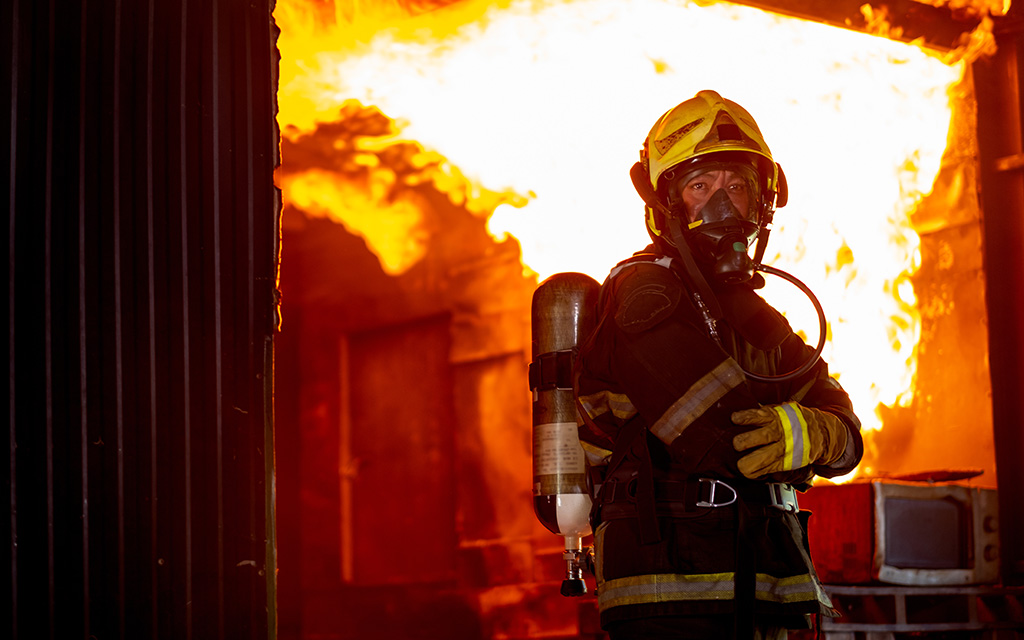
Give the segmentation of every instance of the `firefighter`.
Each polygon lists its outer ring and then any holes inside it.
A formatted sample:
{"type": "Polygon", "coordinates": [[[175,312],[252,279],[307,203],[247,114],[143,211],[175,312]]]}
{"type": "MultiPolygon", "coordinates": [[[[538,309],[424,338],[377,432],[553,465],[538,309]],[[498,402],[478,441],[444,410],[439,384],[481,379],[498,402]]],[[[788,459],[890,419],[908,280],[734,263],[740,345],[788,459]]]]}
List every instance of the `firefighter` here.
{"type": "Polygon", "coordinates": [[[587,456],[600,620],[611,638],[786,638],[786,629],[809,628],[815,615],[835,613],[813,569],[805,533],[807,512],[799,512],[797,490],[805,490],[814,476],[834,477],[852,471],[863,453],[860,425],[847,395],[814,350],[794,333],[784,317],[754,291],[765,282],[754,266],[763,253],[774,208],[786,203],[786,182],[753,118],[742,107],[712,91],[702,91],[665,113],[650,131],[632,176],[646,204],[646,223],[653,243],[613,268],[601,288],[597,326],[580,348],[574,385],[582,422],[578,431],[587,456]]]}

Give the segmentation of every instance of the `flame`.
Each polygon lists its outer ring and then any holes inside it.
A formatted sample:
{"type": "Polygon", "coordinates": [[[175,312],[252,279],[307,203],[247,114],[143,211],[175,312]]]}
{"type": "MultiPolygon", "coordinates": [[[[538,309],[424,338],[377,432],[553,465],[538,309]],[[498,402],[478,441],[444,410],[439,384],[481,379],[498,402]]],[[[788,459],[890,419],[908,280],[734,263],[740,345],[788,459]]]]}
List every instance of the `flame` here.
{"type": "MultiPolygon", "coordinates": [[[[755,117],[790,181],[790,204],[777,213],[765,262],[795,274],[817,294],[830,320],[825,357],[859,409],[866,430],[881,428],[876,406],[908,406],[912,399],[920,323],[911,277],[920,264],[918,236],[908,221],[915,206],[931,189],[944,150],[951,117],[950,90],[964,75],[966,52],[943,55],[925,48],[722,2],[664,0],[466,1],[418,12],[387,3],[332,5],[294,0],[279,0],[274,14],[281,29],[280,123],[287,139],[303,135],[339,118],[339,107],[352,101],[376,107],[393,120],[393,128],[377,144],[413,142],[432,160],[437,187],[488,218],[488,228],[497,239],[511,233],[521,245],[524,268],[539,279],[560,271],[581,271],[601,280],[617,261],[648,244],[640,203],[627,175],[650,125],[666,110],[701,89],[712,88],[745,106],[755,117]]],[[[308,213],[334,217],[365,238],[389,274],[401,273],[421,258],[428,239],[418,230],[417,202],[379,198],[394,177],[369,158],[364,168],[382,173],[359,188],[333,183],[331,175],[310,170],[281,178],[285,198],[308,213]]],[[[812,343],[817,339],[817,317],[804,295],[787,283],[771,282],[764,293],[812,343]]],[[[982,32],[972,46],[977,51],[992,42],[982,32]]]]}

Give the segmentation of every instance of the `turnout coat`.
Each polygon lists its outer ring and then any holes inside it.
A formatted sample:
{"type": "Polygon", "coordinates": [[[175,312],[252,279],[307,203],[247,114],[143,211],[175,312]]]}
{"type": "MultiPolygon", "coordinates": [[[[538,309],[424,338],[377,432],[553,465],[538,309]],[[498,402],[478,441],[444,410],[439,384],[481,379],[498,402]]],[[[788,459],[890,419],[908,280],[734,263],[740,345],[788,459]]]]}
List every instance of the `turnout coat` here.
{"type": "Polygon", "coordinates": [[[583,421],[578,430],[587,457],[589,482],[594,501],[595,568],[601,623],[665,615],[767,615],[789,627],[805,626],[805,613],[831,614],[833,608],[813,569],[806,538],[806,513],[794,511],[791,488],[806,489],[814,474],[830,477],[850,472],[862,456],[861,428],[848,396],[821,360],[801,377],[777,384],[749,380],[743,370],[767,376],[793,372],[814,353],[776,310],[759,297],[750,284],[713,286],[723,315],[715,327],[719,340],[714,340],[680,266],[652,246],[615,267],[601,288],[598,324],[577,355],[575,390],[583,421]],[[744,479],[735,466],[741,454],[732,449],[731,438],[750,427],[734,425],[729,417],[734,411],[791,401],[838,415],[851,433],[844,457],[829,467],[807,467],[757,480],[744,479]]]}

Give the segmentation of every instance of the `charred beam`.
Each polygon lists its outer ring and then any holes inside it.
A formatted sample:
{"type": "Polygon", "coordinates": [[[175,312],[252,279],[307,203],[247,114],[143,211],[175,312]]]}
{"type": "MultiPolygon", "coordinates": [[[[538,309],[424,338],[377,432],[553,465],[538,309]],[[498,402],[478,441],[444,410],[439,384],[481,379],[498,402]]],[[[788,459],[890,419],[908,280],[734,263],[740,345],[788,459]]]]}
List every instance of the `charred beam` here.
{"type": "Polygon", "coordinates": [[[913,0],[888,0],[866,4],[861,0],[731,0],[736,3],[755,7],[777,13],[867,33],[875,33],[861,6],[871,6],[873,16],[884,18],[890,27],[888,37],[899,41],[908,42],[921,38],[929,48],[948,50],[956,48],[982,22],[979,16],[966,10],[954,10],[922,4],[913,0]]]}

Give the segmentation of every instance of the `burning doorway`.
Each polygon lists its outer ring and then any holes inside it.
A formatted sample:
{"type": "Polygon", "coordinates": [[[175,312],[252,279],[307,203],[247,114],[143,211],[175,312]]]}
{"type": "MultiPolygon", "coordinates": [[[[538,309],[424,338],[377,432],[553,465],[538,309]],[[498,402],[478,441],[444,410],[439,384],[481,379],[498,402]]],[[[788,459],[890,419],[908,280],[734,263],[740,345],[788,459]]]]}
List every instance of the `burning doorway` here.
{"type": "MultiPolygon", "coordinates": [[[[558,579],[558,547],[530,513],[529,395],[525,380],[530,296],[539,279],[558,271],[585,271],[600,280],[615,261],[646,244],[640,205],[625,176],[648,126],[663,110],[700,89],[713,87],[755,112],[791,180],[792,202],[778,214],[767,261],[799,275],[821,297],[830,321],[828,359],[868,426],[869,451],[860,473],[890,475],[939,468],[978,468],[986,485],[994,485],[991,408],[975,400],[989,395],[971,78],[966,63],[989,42],[982,26],[956,50],[929,49],[724,3],[578,0],[573,2],[382,4],[280,2],[282,165],[278,178],[285,200],[282,284],[285,317],[280,349],[295,354],[278,364],[282,634],[348,637],[345,624],[369,609],[391,622],[381,633],[409,637],[429,619],[439,634],[467,628],[461,637],[525,637],[577,633],[577,619],[546,582],[558,579]],[[422,458],[408,453],[417,431],[404,419],[372,421],[388,445],[432,479],[450,478],[450,492],[420,517],[445,520],[423,543],[409,530],[406,544],[423,547],[449,569],[416,578],[391,569],[391,580],[352,569],[360,521],[347,506],[358,501],[366,455],[354,454],[353,384],[342,349],[380,331],[389,352],[419,325],[431,327],[423,349],[447,335],[447,362],[396,374],[416,389],[392,383],[357,397],[402,417],[409,404],[449,397],[447,443],[422,458]]],[[[366,554],[405,557],[383,543],[366,554]]],[[[789,317],[816,338],[809,318],[789,317]]],[[[790,293],[782,287],[765,295],[782,299],[790,293]]],[[[418,487],[409,487],[409,500],[423,499],[418,487]]],[[[399,511],[376,515],[398,523],[399,511]]],[[[802,309],[800,301],[782,302],[782,308],[802,309]]]]}

